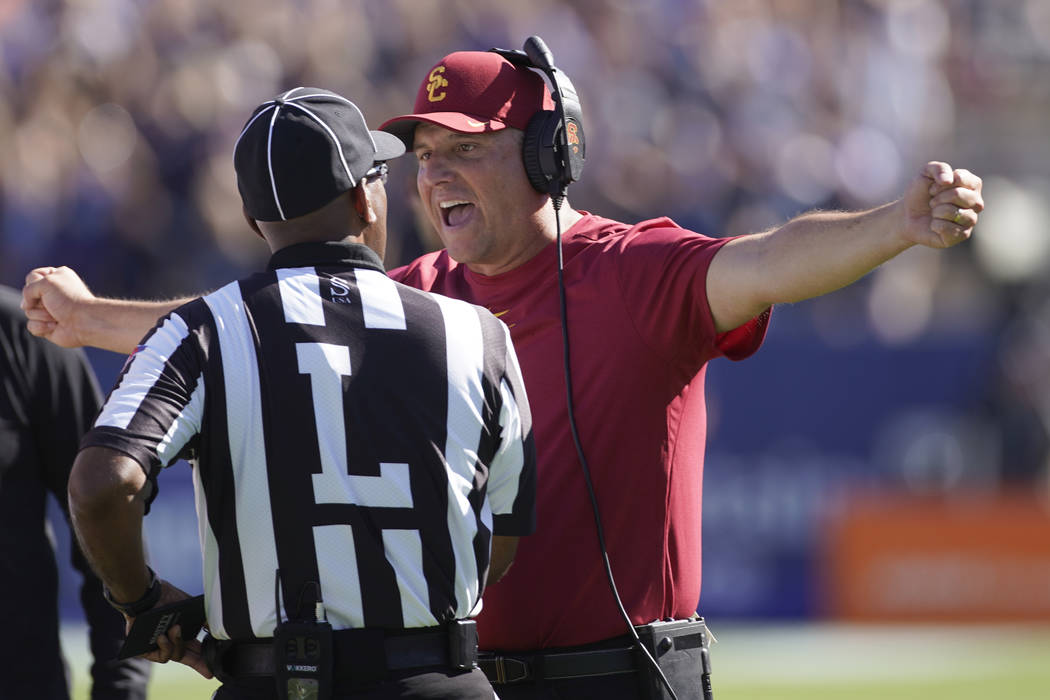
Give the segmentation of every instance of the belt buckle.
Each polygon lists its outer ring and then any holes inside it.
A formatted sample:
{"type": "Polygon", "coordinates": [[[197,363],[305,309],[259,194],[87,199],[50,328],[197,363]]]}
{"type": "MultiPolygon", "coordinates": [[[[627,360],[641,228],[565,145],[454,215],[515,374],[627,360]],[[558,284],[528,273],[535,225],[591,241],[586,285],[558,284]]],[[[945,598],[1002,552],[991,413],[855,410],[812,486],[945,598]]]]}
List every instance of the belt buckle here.
{"type": "Polygon", "coordinates": [[[497,683],[506,684],[527,680],[530,676],[530,668],[528,663],[520,659],[511,657],[495,656],[497,675],[497,683]],[[508,674],[508,670],[515,671],[519,672],[512,676],[508,674]]]}

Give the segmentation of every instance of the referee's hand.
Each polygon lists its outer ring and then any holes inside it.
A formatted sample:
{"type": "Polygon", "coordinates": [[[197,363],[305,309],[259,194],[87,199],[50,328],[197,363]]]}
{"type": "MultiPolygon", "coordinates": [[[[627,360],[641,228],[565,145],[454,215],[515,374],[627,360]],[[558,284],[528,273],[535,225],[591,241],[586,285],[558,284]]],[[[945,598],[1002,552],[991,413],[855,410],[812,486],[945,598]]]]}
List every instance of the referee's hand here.
{"type": "MultiPolygon", "coordinates": [[[[140,657],[158,663],[166,663],[171,660],[179,662],[192,668],[205,678],[211,679],[213,675],[208,668],[203,658],[201,642],[196,639],[183,640],[181,626],[176,624],[157,638],[158,649],[140,657]]],[[[161,580],[161,594],[157,606],[168,605],[191,597],[190,595],[166,581],[161,580]]],[[[126,634],[130,628],[134,618],[127,618],[126,634]]]]}

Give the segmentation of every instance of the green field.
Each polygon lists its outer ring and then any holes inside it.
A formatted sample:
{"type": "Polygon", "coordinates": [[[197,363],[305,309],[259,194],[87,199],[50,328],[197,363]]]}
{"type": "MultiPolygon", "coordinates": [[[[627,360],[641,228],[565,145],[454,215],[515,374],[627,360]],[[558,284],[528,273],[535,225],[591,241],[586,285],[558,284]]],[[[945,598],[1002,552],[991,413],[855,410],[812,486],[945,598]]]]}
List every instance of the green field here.
{"type": "MultiPolygon", "coordinates": [[[[782,626],[722,623],[712,629],[718,641],[713,650],[715,697],[719,700],[825,700],[845,698],[852,700],[883,700],[1046,700],[1050,694],[1050,626],[877,626],[819,625],[782,626]]],[[[179,664],[156,665],[149,700],[207,700],[217,685],[179,664]]],[[[82,626],[63,630],[63,641],[74,672],[74,700],[88,700],[86,634],[82,626]]]]}

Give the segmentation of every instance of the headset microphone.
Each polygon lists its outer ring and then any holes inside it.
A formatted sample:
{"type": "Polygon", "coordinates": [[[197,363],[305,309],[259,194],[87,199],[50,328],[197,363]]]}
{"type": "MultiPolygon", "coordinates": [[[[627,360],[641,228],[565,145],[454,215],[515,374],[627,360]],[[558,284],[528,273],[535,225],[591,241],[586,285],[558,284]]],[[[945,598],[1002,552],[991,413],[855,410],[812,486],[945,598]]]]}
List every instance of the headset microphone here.
{"type": "Polygon", "coordinates": [[[524,45],[524,52],[536,67],[547,72],[555,70],[552,54],[546,44],[539,36],[533,35],[528,38],[524,45]]]}

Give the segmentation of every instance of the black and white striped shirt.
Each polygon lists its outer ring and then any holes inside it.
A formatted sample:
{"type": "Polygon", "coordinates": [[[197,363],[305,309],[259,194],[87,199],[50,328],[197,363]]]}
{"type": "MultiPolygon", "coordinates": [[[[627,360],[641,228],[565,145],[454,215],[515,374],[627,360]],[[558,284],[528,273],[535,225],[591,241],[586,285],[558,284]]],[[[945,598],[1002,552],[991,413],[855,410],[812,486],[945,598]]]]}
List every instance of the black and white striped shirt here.
{"type": "Polygon", "coordinates": [[[83,446],[107,446],[132,456],[154,479],[161,468],[184,456],[192,461],[208,621],[213,637],[240,639],[272,636],[278,613],[275,609],[275,570],[281,570],[283,617],[294,615],[305,583],[319,581],[328,618],[335,629],[369,627],[424,627],[471,615],[480,600],[488,567],[491,535],[524,535],[534,528],[535,461],[529,408],[507,328],[483,308],[400,285],[387,277],[377,256],[364,245],[310,242],[286,248],[274,254],[267,271],[230,284],[180,308],[161,321],[131,356],[83,446]]]}

